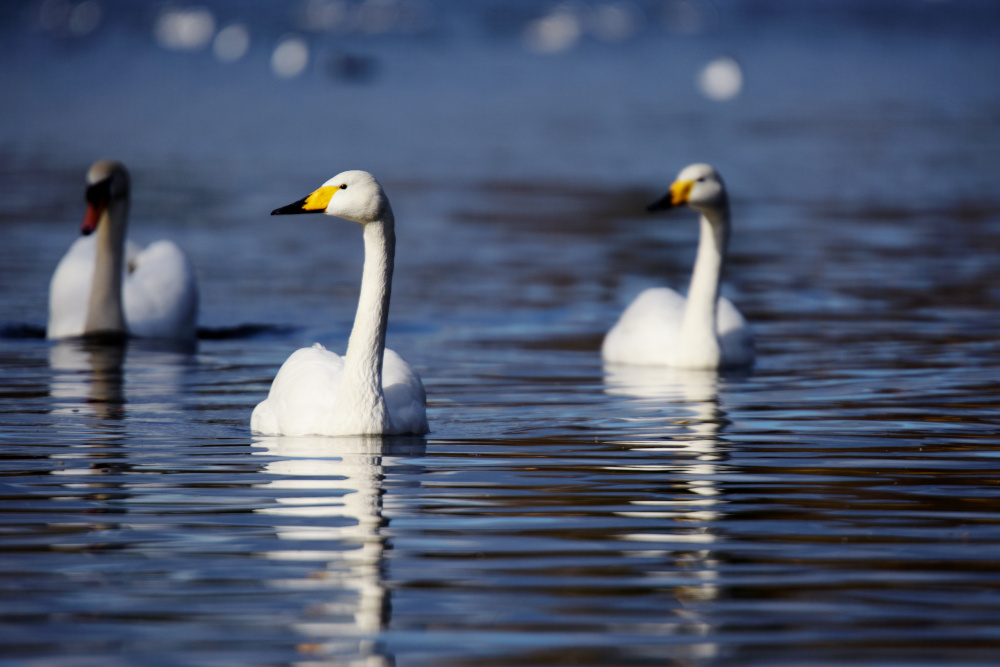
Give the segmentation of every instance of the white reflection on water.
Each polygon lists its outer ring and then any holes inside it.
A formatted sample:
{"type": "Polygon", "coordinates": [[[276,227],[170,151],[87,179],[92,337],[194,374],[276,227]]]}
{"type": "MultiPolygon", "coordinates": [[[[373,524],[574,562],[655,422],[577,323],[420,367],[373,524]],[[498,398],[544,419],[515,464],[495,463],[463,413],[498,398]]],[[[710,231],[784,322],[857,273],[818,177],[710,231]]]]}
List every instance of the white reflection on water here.
{"type": "Polygon", "coordinates": [[[122,369],[127,347],[123,345],[89,343],[79,339],[59,341],[49,349],[49,364],[53,371],[50,394],[53,399],[53,414],[70,414],[77,413],[102,419],[122,419],[124,415],[125,394],[122,369]]]}
{"type": "Polygon", "coordinates": [[[308,611],[317,621],[293,624],[295,629],[310,639],[308,653],[343,655],[347,641],[356,643],[351,647],[371,665],[389,664],[369,640],[389,624],[390,604],[384,582],[384,559],[388,538],[382,531],[388,522],[383,516],[385,470],[398,457],[424,456],[424,438],[390,438],[379,436],[350,437],[270,437],[257,439],[254,444],[264,449],[253,453],[278,458],[265,465],[263,473],[279,477],[256,487],[273,497],[275,505],[254,511],[275,518],[274,529],[279,538],[292,542],[288,549],[267,551],[261,555],[272,560],[327,560],[325,568],[299,580],[274,580],[270,585],[294,590],[315,589],[328,590],[334,599],[308,611]]]}
{"type": "Polygon", "coordinates": [[[131,341],[121,342],[86,339],[66,339],[53,344],[49,352],[49,365],[53,371],[50,387],[53,414],[77,414],[102,420],[120,420],[125,418],[127,403],[135,403],[138,410],[162,416],[182,409],[185,382],[193,357],[191,348],[168,343],[131,341]]]}
{"type": "MultiPolygon", "coordinates": [[[[719,463],[722,459],[720,433],[726,421],[718,396],[719,377],[717,372],[627,365],[605,365],[605,390],[608,394],[627,397],[657,413],[666,408],[672,412],[671,422],[680,429],[668,439],[624,441],[620,443],[642,452],[659,451],[672,454],[661,465],[644,462],[624,465],[617,468],[667,474],[680,494],[666,499],[637,499],[629,501],[634,510],[616,512],[617,516],[654,521],[656,528],[620,535],[622,541],[649,544],[692,545],[688,547],[638,552],[641,557],[668,557],[680,571],[691,575],[691,584],[674,588],[674,592],[682,602],[708,602],[718,597],[718,563],[711,548],[719,538],[711,528],[721,520],[724,501],[718,482],[719,463]]],[[[713,630],[711,624],[699,614],[689,610],[685,629],[705,636],[713,630]]],[[[698,647],[699,656],[708,657],[717,655],[717,644],[705,644],[698,647]]]]}

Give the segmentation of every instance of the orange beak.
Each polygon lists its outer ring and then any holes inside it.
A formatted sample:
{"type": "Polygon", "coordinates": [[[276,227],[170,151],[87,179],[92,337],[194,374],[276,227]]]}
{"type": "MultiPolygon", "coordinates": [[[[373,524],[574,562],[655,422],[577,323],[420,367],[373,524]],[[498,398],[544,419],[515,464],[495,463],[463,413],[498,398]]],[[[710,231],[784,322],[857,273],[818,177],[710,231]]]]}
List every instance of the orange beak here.
{"type": "Polygon", "coordinates": [[[84,219],[81,228],[82,235],[89,235],[97,228],[100,218],[106,207],[102,203],[96,204],[88,202],[84,219]]]}
{"type": "Polygon", "coordinates": [[[88,235],[96,229],[100,221],[102,215],[106,210],[109,197],[107,180],[88,186],[85,195],[87,207],[81,229],[82,235],[88,235]]]}

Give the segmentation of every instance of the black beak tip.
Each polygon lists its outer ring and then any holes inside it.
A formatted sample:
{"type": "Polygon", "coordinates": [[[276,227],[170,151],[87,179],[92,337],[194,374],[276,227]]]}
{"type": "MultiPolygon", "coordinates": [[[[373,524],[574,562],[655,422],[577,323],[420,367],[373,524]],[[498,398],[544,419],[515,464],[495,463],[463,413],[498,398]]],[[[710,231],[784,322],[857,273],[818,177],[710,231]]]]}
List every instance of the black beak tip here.
{"type": "Polygon", "coordinates": [[[272,210],[271,215],[285,215],[303,212],[301,208],[301,204],[298,202],[292,204],[280,207],[272,210]]]}
{"type": "Polygon", "coordinates": [[[286,215],[299,214],[322,213],[322,209],[305,209],[307,197],[306,197],[285,206],[274,209],[271,213],[271,215],[286,215]]]}
{"type": "Polygon", "coordinates": [[[668,193],[668,194],[649,204],[645,209],[650,213],[672,208],[673,206],[671,195],[668,193]]]}
{"type": "Polygon", "coordinates": [[[275,209],[271,213],[271,215],[284,215],[308,213],[312,212],[304,208],[305,204],[305,197],[295,202],[275,209]]]}

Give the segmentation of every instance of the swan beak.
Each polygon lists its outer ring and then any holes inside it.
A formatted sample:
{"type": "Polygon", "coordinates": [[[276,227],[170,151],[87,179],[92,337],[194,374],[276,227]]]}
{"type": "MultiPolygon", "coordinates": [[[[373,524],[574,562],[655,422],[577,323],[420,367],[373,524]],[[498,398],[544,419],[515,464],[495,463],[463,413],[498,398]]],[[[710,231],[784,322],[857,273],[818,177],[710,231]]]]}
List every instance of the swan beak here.
{"type": "Polygon", "coordinates": [[[81,228],[81,235],[89,235],[97,228],[101,215],[104,210],[103,206],[88,203],[84,219],[81,228]]]}
{"type": "Polygon", "coordinates": [[[324,186],[303,198],[293,203],[276,209],[271,212],[271,215],[281,215],[315,213],[320,213],[324,212],[333,196],[339,188],[328,186],[324,186]]]}
{"type": "Polygon", "coordinates": [[[87,207],[83,222],[81,226],[81,233],[84,235],[89,235],[96,229],[100,221],[102,214],[107,210],[107,193],[108,185],[106,180],[87,187],[85,198],[87,203],[87,207]]]}
{"type": "Polygon", "coordinates": [[[695,183],[694,181],[676,181],[671,186],[669,192],[660,199],[650,204],[646,209],[651,212],[679,206],[688,202],[691,191],[695,183]]]}

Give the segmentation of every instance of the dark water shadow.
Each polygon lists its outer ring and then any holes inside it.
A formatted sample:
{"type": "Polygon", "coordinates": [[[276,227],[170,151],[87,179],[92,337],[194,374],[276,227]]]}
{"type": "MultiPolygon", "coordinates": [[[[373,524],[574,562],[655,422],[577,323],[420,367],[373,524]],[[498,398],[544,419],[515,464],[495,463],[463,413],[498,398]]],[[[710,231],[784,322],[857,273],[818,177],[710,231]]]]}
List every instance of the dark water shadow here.
{"type": "Polygon", "coordinates": [[[0,339],[29,339],[33,340],[38,339],[44,339],[46,336],[46,327],[27,323],[4,323],[0,325],[0,339]]]}
{"type": "MultiPolygon", "coordinates": [[[[300,327],[284,325],[245,323],[226,327],[198,327],[196,338],[200,340],[226,340],[243,339],[262,340],[286,337],[299,331],[300,327]]],[[[37,340],[46,338],[46,326],[21,322],[0,323],[0,339],[19,340],[37,340]]],[[[144,345],[183,347],[179,342],[162,339],[132,338],[133,341],[142,340],[144,345]]],[[[103,339],[107,342],[115,342],[104,336],[87,336],[86,338],[93,340],[103,339]]]]}
{"type": "Polygon", "coordinates": [[[246,323],[228,327],[197,327],[197,340],[264,340],[285,338],[299,331],[300,327],[285,325],[246,323]]]}

